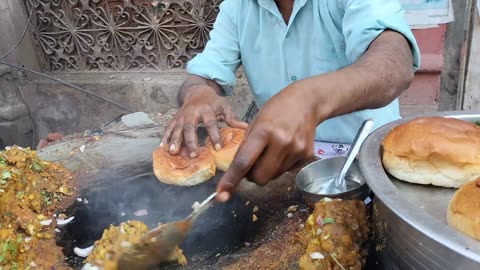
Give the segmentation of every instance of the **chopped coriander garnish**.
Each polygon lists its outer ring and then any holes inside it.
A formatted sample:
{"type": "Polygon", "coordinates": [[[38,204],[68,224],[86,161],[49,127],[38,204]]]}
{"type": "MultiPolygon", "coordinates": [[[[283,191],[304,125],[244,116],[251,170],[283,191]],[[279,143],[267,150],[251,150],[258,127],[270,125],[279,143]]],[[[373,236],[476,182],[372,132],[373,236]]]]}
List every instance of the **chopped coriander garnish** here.
{"type": "Polygon", "coordinates": [[[34,161],[33,160],[30,168],[33,169],[33,170],[38,172],[42,170],[43,168],[40,163],[34,161]]]}
{"type": "Polygon", "coordinates": [[[5,170],[4,170],[1,175],[1,178],[4,180],[6,180],[12,177],[11,173],[9,171],[5,170]]]}
{"type": "Polygon", "coordinates": [[[336,223],[334,219],[332,218],[323,218],[323,222],[324,226],[326,224],[332,224],[336,223]]]}
{"type": "Polygon", "coordinates": [[[22,199],[24,196],[25,192],[23,191],[18,191],[16,195],[16,196],[18,199],[22,199]]]}
{"type": "Polygon", "coordinates": [[[52,199],[54,195],[54,193],[44,190],[42,190],[41,193],[43,195],[45,203],[47,204],[45,205],[51,205],[52,203],[52,199]]]}

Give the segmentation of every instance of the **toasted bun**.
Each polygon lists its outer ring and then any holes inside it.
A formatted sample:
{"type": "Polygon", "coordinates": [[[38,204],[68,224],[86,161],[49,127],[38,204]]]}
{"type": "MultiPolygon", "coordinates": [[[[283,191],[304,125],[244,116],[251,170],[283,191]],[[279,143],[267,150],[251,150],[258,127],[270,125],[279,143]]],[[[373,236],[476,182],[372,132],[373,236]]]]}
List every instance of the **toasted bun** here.
{"type": "Polygon", "coordinates": [[[400,180],[418,184],[429,184],[446,187],[459,187],[466,183],[475,179],[480,176],[480,127],[472,123],[453,118],[433,117],[421,117],[395,127],[385,138],[383,142],[383,165],[388,172],[400,180]]]}
{"type": "Polygon", "coordinates": [[[225,127],[220,130],[223,142],[223,147],[219,151],[215,150],[209,138],[206,139],[205,146],[214,156],[215,162],[217,169],[222,171],[226,171],[230,166],[238,149],[244,138],[245,134],[245,130],[228,127],[225,127]]]}
{"type": "Polygon", "coordinates": [[[447,218],[448,225],[465,234],[475,239],[480,240],[480,178],[477,178],[476,181],[472,181],[466,184],[456,191],[448,207],[447,218]]]}
{"type": "Polygon", "coordinates": [[[193,159],[189,158],[184,148],[181,151],[178,155],[173,155],[169,154],[166,145],[162,147],[158,147],[153,153],[153,167],[154,173],[158,180],[164,183],[169,184],[183,186],[193,186],[205,182],[215,175],[215,169],[216,169],[213,155],[206,148],[200,148],[199,155],[193,159]]]}

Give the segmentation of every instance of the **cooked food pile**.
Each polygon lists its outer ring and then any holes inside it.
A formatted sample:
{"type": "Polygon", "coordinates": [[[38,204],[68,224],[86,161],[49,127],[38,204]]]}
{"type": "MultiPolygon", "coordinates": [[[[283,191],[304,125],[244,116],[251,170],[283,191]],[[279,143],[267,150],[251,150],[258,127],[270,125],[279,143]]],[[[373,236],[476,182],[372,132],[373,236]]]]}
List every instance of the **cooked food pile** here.
{"type": "Polygon", "coordinates": [[[6,270],[25,269],[71,269],[65,264],[61,248],[56,246],[55,239],[55,233],[56,221],[54,216],[55,210],[65,203],[65,198],[73,196],[72,187],[73,174],[58,164],[40,160],[37,156],[35,151],[18,147],[12,147],[5,151],[0,151],[0,269],[6,270]]]}
{"type": "MultiPolygon", "coordinates": [[[[131,221],[124,222],[117,226],[110,226],[110,228],[104,231],[101,239],[95,242],[93,251],[87,258],[85,262],[93,266],[99,267],[104,270],[118,270],[118,260],[120,255],[133,245],[140,242],[141,238],[148,230],[147,226],[142,222],[133,220],[131,221]]],[[[177,248],[177,252],[173,254],[169,261],[175,261],[184,266],[187,262],[181,250],[177,248]]]]}
{"type": "Polygon", "coordinates": [[[457,188],[480,176],[480,127],[473,123],[453,118],[435,117],[421,117],[395,127],[383,140],[383,165],[387,171],[398,179],[412,183],[457,188]]]}
{"type": "Polygon", "coordinates": [[[369,228],[367,218],[367,212],[365,204],[361,201],[355,200],[345,200],[337,199],[333,200],[326,198],[315,205],[315,210],[309,217],[303,230],[299,235],[301,241],[306,248],[306,252],[300,259],[299,263],[300,269],[307,270],[313,269],[318,270],[360,270],[365,266],[367,253],[367,244],[369,228]]]}
{"type": "Polygon", "coordinates": [[[447,220],[449,225],[459,231],[475,239],[480,240],[480,178],[477,179],[466,184],[456,191],[449,205],[447,213],[447,220]]]}
{"type": "Polygon", "coordinates": [[[212,145],[208,137],[205,143],[205,147],[201,147],[197,158],[190,158],[185,147],[182,147],[178,155],[171,155],[168,151],[168,145],[158,147],[153,153],[153,167],[154,173],[158,180],[164,183],[168,184],[184,186],[191,186],[199,184],[209,180],[216,174],[216,169],[226,171],[232,162],[235,155],[244,137],[245,131],[243,130],[228,127],[220,129],[223,140],[223,148],[217,151],[212,145]]]}

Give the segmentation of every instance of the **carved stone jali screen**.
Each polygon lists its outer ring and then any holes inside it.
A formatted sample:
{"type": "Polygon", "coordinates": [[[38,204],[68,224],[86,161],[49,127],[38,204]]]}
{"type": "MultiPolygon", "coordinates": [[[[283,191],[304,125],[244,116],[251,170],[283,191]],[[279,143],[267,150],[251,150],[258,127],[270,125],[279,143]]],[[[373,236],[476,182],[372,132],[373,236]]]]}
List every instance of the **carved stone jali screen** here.
{"type": "Polygon", "coordinates": [[[28,15],[33,7],[32,29],[35,42],[37,43],[44,70],[59,72],[90,71],[162,70],[174,68],[184,68],[187,62],[204,48],[219,10],[219,5],[222,0],[25,0],[28,15]]]}

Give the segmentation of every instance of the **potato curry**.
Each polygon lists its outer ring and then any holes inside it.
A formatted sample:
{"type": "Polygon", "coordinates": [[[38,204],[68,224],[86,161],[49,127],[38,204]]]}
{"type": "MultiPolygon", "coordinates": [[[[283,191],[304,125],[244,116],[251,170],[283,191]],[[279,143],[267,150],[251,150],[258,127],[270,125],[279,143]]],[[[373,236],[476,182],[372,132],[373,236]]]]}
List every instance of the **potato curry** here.
{"type": "Polygon", "coordinates": [[[54,215],[57,209],[66,204],[73,194],[73,175],[61,165],[39,159],[35,151],[15,146],[0,152],[0,270],[33,269],[70,269],[64,262],[64,258],[61,248],[56,246],[55,235],[56,221],[54,215]]]}
{"type": "Polygon", "coordinates": [[[369,227],[367,219],[367,212],[365,204],[361,201],[355,200],[343,200],[337,199],[333,200],[326,198],[315,205],[315,210],[308,218],[303,231],[299,233],[300,240],[306,248],[306,252],[299,260],[300,269],[307,270],[360,270],[365,266],[365,262],[367,255],[367,246],[369,227]]]}

